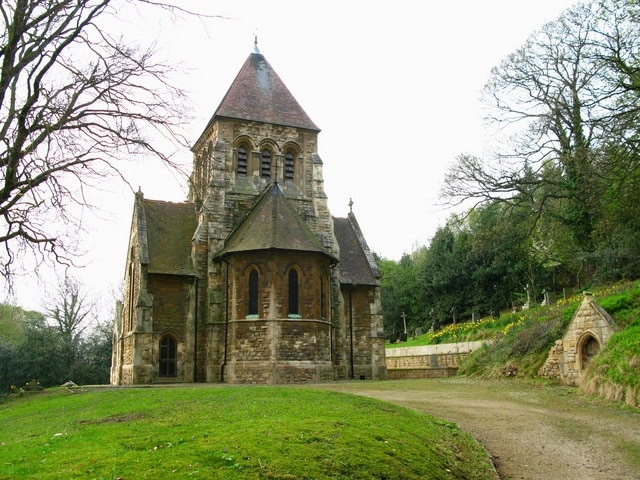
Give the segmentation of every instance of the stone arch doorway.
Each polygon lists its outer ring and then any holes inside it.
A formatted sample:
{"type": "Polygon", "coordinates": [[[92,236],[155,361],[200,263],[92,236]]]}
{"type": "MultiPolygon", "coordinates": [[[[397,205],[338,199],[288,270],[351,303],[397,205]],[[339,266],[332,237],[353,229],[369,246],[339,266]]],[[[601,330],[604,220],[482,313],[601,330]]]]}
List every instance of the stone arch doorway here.
{"type": "Polygon", "coordinates": [[[589,364],[594,356],[599,352],[601,348],[600,343],[596,337],[590,332],[587,332],[580,340],[578,345],[579,359],[579,369],[582,370],[586,369],[589,364]]]}

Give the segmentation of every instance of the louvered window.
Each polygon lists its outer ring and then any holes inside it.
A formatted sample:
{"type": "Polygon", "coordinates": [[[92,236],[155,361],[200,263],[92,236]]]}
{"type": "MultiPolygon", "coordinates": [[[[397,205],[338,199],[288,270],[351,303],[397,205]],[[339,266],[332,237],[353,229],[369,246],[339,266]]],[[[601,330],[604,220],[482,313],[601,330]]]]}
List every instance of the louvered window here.
{"type": "Polygon", "coordinates": [[[237,153],[237,174],[241,176],[247,176],[247,161],[248,163],[247,155],[247,151],[245,147],[239,147],[237,153]]]}
{"type": "Polygon", "coordinates": [[[293,180],[294,178],[294,155],[291,153],[287,153],[285,156],[285,170],[284,177],[285,175],[285,180],[293,180]]]}
{"type": "Polygon", "coordinates": [[[262,151],[261,172],[261,177],[267,179],[271,178],[271,152],[266,149],[262,151]]]}

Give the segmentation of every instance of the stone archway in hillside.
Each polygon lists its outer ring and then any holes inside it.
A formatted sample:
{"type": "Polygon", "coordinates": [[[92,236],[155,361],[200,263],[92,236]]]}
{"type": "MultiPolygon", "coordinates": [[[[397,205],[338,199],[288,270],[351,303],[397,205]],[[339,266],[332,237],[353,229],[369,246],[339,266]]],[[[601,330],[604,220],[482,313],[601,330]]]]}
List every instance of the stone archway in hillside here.
{"type": "Polygon", "coordinates": [[[562,339],[555,342],[544,365],[540,368],[539,375],[554,378],[558,378],[566,385],[578,385],[586,368],[592,359],[606,344],[613,333],[614,320],[594,299],[591,293],[585,292],[584,298],[574,315],[562,339]]]}
{"type": "Polygon", "coordinates": [[[578,367],[580,371],[585,370],[593,358],[600,351],[601,346],[595,335],[591,332],[586,332],[578,341],[577,351],[579,352],[578,367]]]}

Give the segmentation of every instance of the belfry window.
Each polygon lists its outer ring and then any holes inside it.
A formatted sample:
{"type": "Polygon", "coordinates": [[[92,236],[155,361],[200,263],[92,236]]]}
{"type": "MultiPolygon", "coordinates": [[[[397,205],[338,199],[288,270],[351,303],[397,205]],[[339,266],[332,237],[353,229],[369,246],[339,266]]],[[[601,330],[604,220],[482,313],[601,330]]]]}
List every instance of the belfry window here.
{"type": "Polygon", "coordinates": [[[254,268],[249,274],[248,285],[248,299],[249,297],[248,306],[248,315],[258,315],[259,282],[258,273],[254,268]]]}
{"type": "Polygon", "coordinates": [[[247,176],[247,165],[248,161],[247,150],[245,147],[239,147],[237,151],[237,175],[242,176],[247,176]]]}
{"type": "Polygon", "coordinates": [[[284,176],[285,180],[293,180],[294,178],[295,167],[294,162],[294,156],[292,153],[288,152],[285,156],[285,167],[284,176]]]}
{"type": "Polygon", "coordinates": [[[262,150],[261,157],[261,177],[267,179],[271,178],[271,152],[267,149],[262,150]]]}
{"type": "Polygon", "coordinates": [[[175,377],[177,374],[177,344],[175,339],[171,335],[165,335],[160,341],[159,375],[162,377],[175,377]]]}
{"type": "Polygon", "coordinates": [[[293,268],[289,271],[288,278],[288,317],[299,315],[299,291],[298,272],[293,268]]]}

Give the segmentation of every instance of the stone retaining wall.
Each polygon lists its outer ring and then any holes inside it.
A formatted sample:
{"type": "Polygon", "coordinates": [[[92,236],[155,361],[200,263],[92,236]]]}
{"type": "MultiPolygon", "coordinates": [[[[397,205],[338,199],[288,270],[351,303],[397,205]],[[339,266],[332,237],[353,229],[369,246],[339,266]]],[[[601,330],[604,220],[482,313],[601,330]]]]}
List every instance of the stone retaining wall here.
{"type": "Polygon", "coordinates": [[[386,349],[386,359],[388,379],[425,378],[441,378],[455,375],[460,364],[472,351],[484,345],[484,341],[465,342],[450,344],[444,344],[415,347],[402,347],[386,349]]]}

